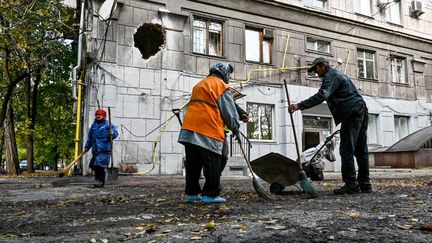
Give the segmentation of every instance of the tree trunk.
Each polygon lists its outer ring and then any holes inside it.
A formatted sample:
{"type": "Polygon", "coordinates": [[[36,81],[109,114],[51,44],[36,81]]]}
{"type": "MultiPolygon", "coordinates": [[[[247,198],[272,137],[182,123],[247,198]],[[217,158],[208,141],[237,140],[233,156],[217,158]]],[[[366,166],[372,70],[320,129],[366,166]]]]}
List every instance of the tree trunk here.
{"type": "Polygon", "coordinates": [[[58,163],[60,156],[60,155],[58,151],[58,146],[55,146],[54,149],[53,167],[54,172],[55,171],[58,171],[58,163]]]}
{"type": "Polygon", "coordinates": [[[32,136],[33,132],[31,129],[31,76],[28,76],[25,81],[25,134],[25,139],[27,154],[27,172],[31,173],[35,172],[33,170],[34,166],[33,159],[33,145],[32,136]]]}
{"type": "Polygon", "coordinates": [[[4,137],[6,156],[6,170],[9,175],[16,175],[20,172],[19,167],[19,162],[15,133],[13,114],[13,109],[10,101],[9,101],[7,106],[4,127],[4,137]]]}

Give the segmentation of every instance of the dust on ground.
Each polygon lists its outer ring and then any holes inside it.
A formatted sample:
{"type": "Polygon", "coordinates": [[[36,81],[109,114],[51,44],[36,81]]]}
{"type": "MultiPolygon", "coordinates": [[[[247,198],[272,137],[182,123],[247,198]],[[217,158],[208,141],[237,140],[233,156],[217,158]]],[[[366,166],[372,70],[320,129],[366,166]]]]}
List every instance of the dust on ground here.
{"type": "MultiPolygon", "coordinates": [[[[222,178],[223,191],[221,195],[227,198],[227,203],[214,205],[205,205],[201,203],[185,203],[184,198],[184,176],[120,176],[118,181],[109,181],[104,189],[92,188],[93,177],[76,177],[58,178],[50,177],[28,178],[0,178],[0,242],[188,242],[192,241],[203,242],[344,242],[358,241],[369,242],[431,242],[432,232],[429,228],[432,223],[432,170],[388,170],[372,173],[374,192],[369,194],[357,194],[337,196],[331,192],[342,184],[339,173],[328,173],[324,181],[312,183],[321,196],[317,199],[310,199],[295,186],[287,187],[281,195],[273,202],[263,201],[254,191],[250,177],[222,178]]],[[[268,190],[268,184],[263,182],[263,186],[268,190]]]]}

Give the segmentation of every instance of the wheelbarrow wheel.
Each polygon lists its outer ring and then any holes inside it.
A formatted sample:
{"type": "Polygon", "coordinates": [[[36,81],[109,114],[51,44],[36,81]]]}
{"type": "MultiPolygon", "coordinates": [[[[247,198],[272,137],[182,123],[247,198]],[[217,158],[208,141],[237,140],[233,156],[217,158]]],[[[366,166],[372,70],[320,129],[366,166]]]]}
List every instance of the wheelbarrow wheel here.
{"type": "Polygon", "coordinates": [[[285,187],[285,186],[282,185],[278,183],[274,182],[275,183],[271,183],[270,188],[270,192],[277,195],[281,194],[285,187]]]}

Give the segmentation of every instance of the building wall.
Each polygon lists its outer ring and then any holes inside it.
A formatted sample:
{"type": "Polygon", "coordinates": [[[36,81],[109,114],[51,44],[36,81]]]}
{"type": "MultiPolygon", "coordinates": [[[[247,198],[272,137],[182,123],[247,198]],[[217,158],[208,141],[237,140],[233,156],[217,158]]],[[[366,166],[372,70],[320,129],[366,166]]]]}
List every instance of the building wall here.
{"type": "MultiPolygon", "coordinates": [[[[432,80],[432,45],[430,29],[432,12],[429,1],[425,6],[426,13],[416,20],[403,15],[404,26],[396,26],[386,23],[379,15],[367,21],[361,16],[352,12],[350,1],[328,1],[329,9],[322,11],[303,6],[303,1],[294,0],[288,1],[219,0],[209,1],[162,0],[144,1],[120,0],[110,24],[99,20],[96,14],[90,18],[87,51],[92,59],[87,76],[88,87],[85,109],[85,126],[89,128],[96,106],[111,107],[114,122],[120,131],[120,136],[115,142],[114,163],[136,163],[138,172],[142,173],[150,170],[156,160],[156,167],[150,174],[181,174],[184,147],[176,142],[180,126],[170,109],[181,107],[189,98],[192,87],[208,73],[209,67],[219,62],[230,62],[234,67],[233,83],[249,79],[249,83],[238,89],[247,96],[237,102],[244,108],[248,102],[254,102],[274,105],[274,140],[267,142],[253,141],[251,160],[270,152],[278,152],[292,158],[296,156],[291,124],[288,117],[285,93],[282,85],[285,78],[288,82],[292,102],[298,102],[315,93],[321,84],[319,79],[306,77],[305,71],[279,72],[254,72],[248,75],[250,70],[260,68],[278,68],[285,62],[285,67],[305,66],[321,54],[306,50],[306,37],[331,41],[331,53],[326,56],[332,65],[348,74],[364,96],[370,112],[379,116],[379,146],[390,146],[394,141],[394,115],[409,116],[410,133],[431,124],[432,80]],[[205,17],[223,22],[223,57],[216,57],[192,53],[192,20],[194,16],[205,17]],[[245,61],[245,27],[273,29],[272,64],[259,64],[245,61]],[[166,32],[166,42],[162,50],[146,60],[135,46],[134,33],[145,23],[161,24],[166,32]],[[373,80],[357,79],[357,47],[375,51],[377,59],[376,65],[378,76],[373,80]],[[403,56],[406,62],[407,85],[390,83],[388,58],[395,54],[403,56]],[[284,62],[285,50],[287,40],[289,44],[284,62]],[[156,140],[156,151],[153,155],[156,140]]],[[[302,122],[302,112],[294,113],[296,130],[301,142],[302,122]]],[[[93,0],[93,10],[97,11],[101,3],[93,0]]],[[[332,170],[339,170],[340,164],[330,166],[332,170]]],[[[247,126],[241,125],[245,132],[247,126]]]]}

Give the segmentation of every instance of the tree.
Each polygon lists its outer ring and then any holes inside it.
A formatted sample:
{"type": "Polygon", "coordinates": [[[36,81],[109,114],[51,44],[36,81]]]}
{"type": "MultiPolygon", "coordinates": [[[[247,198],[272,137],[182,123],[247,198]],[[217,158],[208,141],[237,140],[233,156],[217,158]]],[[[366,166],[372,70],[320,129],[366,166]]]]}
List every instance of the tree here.
{"type": "MultiPolygon", "coordinates": [[[[21,105],[19,98],[14,95],[14,91],[18,92],[24,90],[25,97],[25,121],[23,126],[27,150],[28,170],[33,171],[34,132],[36,125],[37,113],[38,89],[44,83],[50,81],[47,74],[52,66],[50,62],[55,60],[51,57],[58,55],[58,48],[65,48],[63,33],[71,31],[74,12],[63,5],[60,0],[0,0],[0,84],[0,95],[2,102],[0,113],[0,128],[8,128],[13,130],[14,120],[15,116],[10,114],[14,105],[21,105]],[[13,121],[4,126],[4,122],[7,116],[13,121]]],[[[4,139],[5,147],[13,150],[17,147],[14,139],[4,139]]],[[[13,161],[9,163],[16,165],[18,161],[13,161]]],[[[62,63],[68,67],[71,63],[62,63]]],[[[17,160],[16,156],[8,159],[17,160]]],[[[20,112],[19,108],[15,110],[20,112]]]]}

